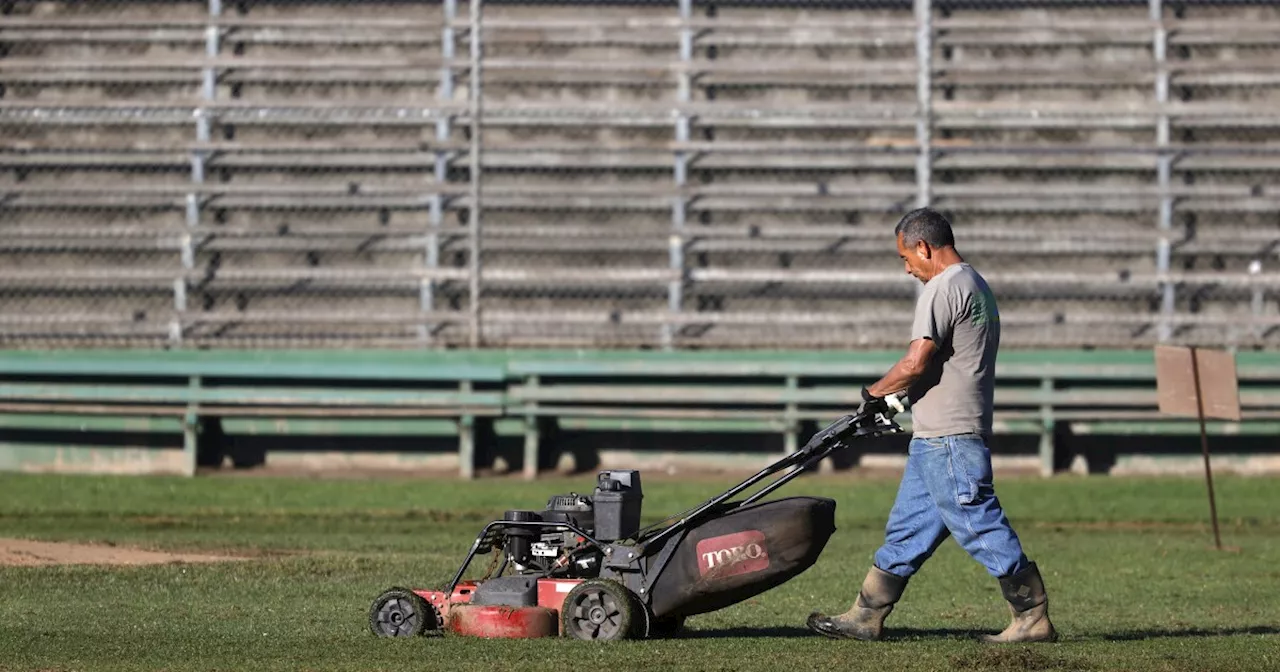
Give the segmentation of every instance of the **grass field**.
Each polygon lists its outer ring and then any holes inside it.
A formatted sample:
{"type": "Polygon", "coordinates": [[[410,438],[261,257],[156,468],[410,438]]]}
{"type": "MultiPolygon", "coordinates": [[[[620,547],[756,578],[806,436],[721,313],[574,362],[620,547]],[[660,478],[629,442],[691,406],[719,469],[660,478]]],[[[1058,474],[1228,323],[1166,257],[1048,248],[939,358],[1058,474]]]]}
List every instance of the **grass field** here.
{"type": "MultiPolygon", "coordinates": [[[[481,525],[506,508],[541,508],[549,494],[591,489],[592,476],[525,482],[502,479],[463,484],[447,480],[295,480],[252,477],[184,479],[1,475],[0,480],[0,537],[107,543],[123,546],[249,556],[238,562],[117,567],[84,566],[0,567],[0,670],[496,669],[881,670],[1280,670],[1280,480],[1223,478],[1217,482],[1224,540],[1239,551],[1213,551],[1202,483],[1193,480],[1096,478],[1008,479],[998,483],[1002,498],[1029,552],[1042,566],[1062,641],[1051,645],[990,647],[974,640],[975,633],[1001,629],[1008,619],[996,582],[949,541],[912,583],[890,622],[888,642],[834,642],[810,635],[801,626],[810,609],[843,610],[854,596],[879,538],[897,483],[843,476],[805,478],[779,493],[835,496],[838,530],[816,566],[785,585],[740,605],[689,620],[689,632],[674,640],[604,644],[558,640],[486,641],[453,637],[397,640],[376,639],[365,629],[368,604],[382,589],[395,585],[433,586],[451,573],[481,525]]],[[[678,481],[646,478],[646,518],[679,510],[730,483],[728,476],[678,481]]]]}

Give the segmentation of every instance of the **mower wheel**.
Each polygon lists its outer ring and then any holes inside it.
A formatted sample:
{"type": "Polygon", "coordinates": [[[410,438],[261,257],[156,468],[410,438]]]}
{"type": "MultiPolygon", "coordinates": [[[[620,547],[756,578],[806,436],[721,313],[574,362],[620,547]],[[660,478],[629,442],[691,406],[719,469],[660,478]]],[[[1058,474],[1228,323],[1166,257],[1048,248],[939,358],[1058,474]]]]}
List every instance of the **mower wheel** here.
{"type": "Polygon", "coordinates": [[[435,609],[422,597],[410,590],[402,588],[392,588],[381,595],[373,602],[369,615],[370,630],[376,635],[386,637],[409,637],[420,636],[439,629],[439,618],[435,609]]]}
{"type": "Polygon", "coordinates": [[[634,617],[632,625],[633,630],[631,634],[631,638],[636,639],[647,639],[651,636],[652,614],[647,605],[645,605],[638,595],[632,593],[634,604],[634,617]]]}
{"type": "Polygon", "coordinates": [[[633,624],[640,617],[636,613],[638,602],[629,590],[616,581],[593,579],[578,584],[567,594],[562,607],[562,626],[564,635],[578,640],[614,641],[634,636],[633,624]]]}

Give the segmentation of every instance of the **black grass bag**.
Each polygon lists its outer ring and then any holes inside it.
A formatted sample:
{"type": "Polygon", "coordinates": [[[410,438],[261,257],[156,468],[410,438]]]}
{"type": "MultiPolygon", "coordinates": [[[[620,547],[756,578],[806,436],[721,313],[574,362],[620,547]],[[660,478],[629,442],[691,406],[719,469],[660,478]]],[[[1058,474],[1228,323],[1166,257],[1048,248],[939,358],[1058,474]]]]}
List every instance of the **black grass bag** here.
{"type": "Polygon", "coordinates": [[[748,505],[708,521],[679,537],[673,556],[661,572],[651,591],[651,606],[656,618],[686,616],[713,611],[742,601],[779,585],[799,574],[814,564],[834,531],[835,501],[827,498],[793,497],[748,505]]]}

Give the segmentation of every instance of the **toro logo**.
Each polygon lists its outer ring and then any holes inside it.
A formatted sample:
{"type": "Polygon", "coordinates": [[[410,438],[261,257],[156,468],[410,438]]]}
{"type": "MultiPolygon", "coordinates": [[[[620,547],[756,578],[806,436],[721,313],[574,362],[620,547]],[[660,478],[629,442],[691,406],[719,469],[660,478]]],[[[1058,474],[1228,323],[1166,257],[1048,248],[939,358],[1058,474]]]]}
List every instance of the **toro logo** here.
{"type": "Polygon", "coordinates": [[[706,539],[696,545],[700,576],[711,574],[717,577],[733,576],[762,570],[770,566],[765,534],[755,529],[706,539]]]}

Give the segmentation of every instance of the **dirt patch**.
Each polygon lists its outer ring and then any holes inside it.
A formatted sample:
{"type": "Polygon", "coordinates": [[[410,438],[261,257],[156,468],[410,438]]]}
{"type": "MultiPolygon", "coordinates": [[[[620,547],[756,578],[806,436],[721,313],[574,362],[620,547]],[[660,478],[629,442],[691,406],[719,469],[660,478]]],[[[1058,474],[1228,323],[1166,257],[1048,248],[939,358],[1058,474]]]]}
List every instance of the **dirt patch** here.
{"type": "Polygon", "coordinates": [[[1080,661],[1066,659],[1060,656],[1049,655],[1026,648],[1009,648],[1001,647],[985,649],[976,653],[951,656],[950,661],[952,670],[980,670],[992,672],[1047,672],[1051,671],[1080,672],[1090,669],[1080,661]]]}
{"type": "Polygon", "coordinates": [[[219,562],[244,559],[232,556],[225,556],[173,553],[106,545],[65,543],[0,538],[0,566],[42,566],[80,564],[129,566],[175,563],[219,562]]]}

